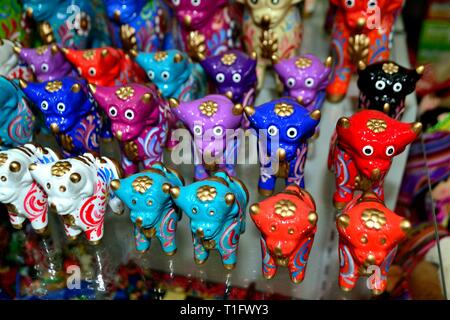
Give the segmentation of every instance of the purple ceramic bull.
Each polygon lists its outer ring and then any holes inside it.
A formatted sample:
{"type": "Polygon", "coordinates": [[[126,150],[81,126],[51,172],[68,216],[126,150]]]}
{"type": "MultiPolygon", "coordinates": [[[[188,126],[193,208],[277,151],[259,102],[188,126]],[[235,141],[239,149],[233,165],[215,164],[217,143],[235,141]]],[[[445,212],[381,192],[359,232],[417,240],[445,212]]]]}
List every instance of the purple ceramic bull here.
{"type": "Polygon", "coordinates": [[[45,45],[37,48],[25,48],[15,47],[14,50],[19,55],[20,59],[26,63],[32,70],[38,82],[44,82],[58,80],[70,76],[76,76],[75,70],[68,60],[66,60],[65,55],[61,52],[56,44],[49,46],[45,45]]]}
{"type": "Polygon", "coordinates": [[[220,169],[224,170],[230,175],[235,176],[235,158],[238,147],[238,139],[235,139],[237,135],[227,135],[227,130],[232,129],[236,130],[240,127],[243,116],[243,107],[239,104],[234,104],[228,97],[221,95],[209,95],[200,99],[188,102],[179,102],[174,99],[170,99],[170,105],[172,113],[181,120],[191,133],[193,137],[194,152],[196,159],[195,173],[194,177],[197,181],[206,178],[211,174],[220,169]]]}
{"type": "Polygon", "coordinates": [[[279,61],[276,56],[272,57],[274,68],[284,86],[284,94],[292,97],[309,110],[307,111],[313,111],[321,108],[325,98],[325,91],[329,82],[329,78],[331,71],[332,60],[328,57],[324,64],[319,58],[311,54],[305,55],[279,61]]]}
{"type": "Polygon", "coordinates": [[[111,121],[111,126],[113,134],[119,141],[122,153],[121,162],[122,167],[126,175],[137,173],[139,164],[141,161],[146,169],[151,167],[155,162],[162,161],[163,150],[166,143],[168,132],[168,122],[167,118],[168,106],[166,102],[160,95],[154,85],[148,86],[142,84],[132,83],[121,86],[113,86],[109,87],[101,86],[97,86],[90,84],[89,87],[95,99],[111,121]]]}

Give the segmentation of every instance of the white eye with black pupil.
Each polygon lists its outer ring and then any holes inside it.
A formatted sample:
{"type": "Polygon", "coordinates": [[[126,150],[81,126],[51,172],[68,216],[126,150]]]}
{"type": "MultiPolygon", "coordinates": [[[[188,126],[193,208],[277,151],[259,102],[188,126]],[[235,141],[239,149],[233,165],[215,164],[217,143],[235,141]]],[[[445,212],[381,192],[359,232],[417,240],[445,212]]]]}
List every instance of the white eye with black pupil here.
{"type": "Polygon", "coordinates": [[[377,1],[375,0],[369,0],[368,4],[368,8],[371,8],[372,9],[376,7],[377,5],[377,1]]]}
{"type": "Polygon", "coordinates": [[[375,84],[376,89],[381,90],[383,90],[385,88],[386,84],[383,80],[378,80],[375,84]]]}
{"type": "Polygon", "coordinates": [[[96,69],[94,68],[89,68],[89,70],[88,71],[90,76],[95,76],[96,74],[96,69]]]}
{"type": "Polygon", "coordinates": [[[314,79],[312,78],[307,78],[305,81],[305,85],[310,88],[314,86],[314,79]]]}
{"type": "Polygon", "coordinates": [[[289,78],[286,83],[288,88],[293,88],[295,86],[296,82],[294,78],[289,78]]]}
{"type": "Polygon", "coordinates": [[[125,118],[129,120],[133,120],[135,115],[134,113],[135,112],[131,110],[127,110],[125,113],[125,118]]]}
{"type": "Polygon", "coordinates": [[[290,138],[296,138],[297,136],[297,129],[293,127],[289,128],[288,128],[287,132],[287,136],[290,138]]]}
{"type": "Polygon", "coordinates": [[[64,112],[66,107],[64,103],[61,102],[57,104],[57,110],[61,112],[64,112]]]}
{"type": "Polygon", "coordinates": [[[178,6],[180,4],[180,0],[172,0],[173,5],[178,6]]]}
{"type": "Polygon", "coordinates": [[[214,135],[219,136],[221,136],[223,133],[223,128],[221,126],[217,126],[215,127],[214,127],[213,131],[214,135]]]}
{"type": "Polygon", "coordinates": [[[46,101],[42,101],[41,104],[41,109],[43,110],[47,110],[48,108],[48,102],[46,101]]]}
{"type": "Polygon", "coordinates": [[[234,73],[236,74],[233,74],[232,78],[235,83],[239,83],[241,80],[241,75],[238,73],[234,73]]]}
{"type": "Polygon", "coordinates": [[[168,80],[170,77],[170,73],[166,71],[165,71],[161,73],[161,76],[163,80],[168,80]]]}
{"type": "Polygon", "coordinates": [[[216,76],[216,81],[219,83],[223,83],[225,80],[225,75],[222,73],[218,73],[216,76]]]}
{"type": "Polygon", "coordinates": [[[41,66],[41,70],[44,72],[47,72],[49,69],[48,65],[45,63],[44,62],[41,66]]]}
{"type": "Polygon", "coordinates": [[[110,116],[115,117],[117,114],[117,109],[115,107],[111,107],[109,110],[109,112],[110,116]]]}
{"type": "Polygon", "coordinates": [[[386,149],[386,155],[389,157],[393,156],[395,151],[395,148],[392,146],[388,146],[386,149]]]}
{"type": "Polygon", "coordinates": [[[203,131],[201,126],[199,125],[195,125],[193,128],[193,130],[194,134],[198,136],[202,134],[203,131]]]}
{"type": "Polygon", "coordinates": [[[373,154],[374,150],[372,146],[368,145],[366,146],[364,146],[362,150],[363,154],[367,156],[371,156],[373,154]]]}
{"type": "Polygon", "coordinates": [[[399,92],[402,90],[402,84],[398,82],[394,84],[393,87],[393,91],[398,93],[399,92]]]}
{"type": "Polygon", "coordinates": [[[275,136],[278,132],[278,128],[274,125],[270,125],[272,126],[269,126],[268,130],[268,134],[271,136],[275,136]]]}
{"type": "Polygon", "coordinates": [[[199,6],[201,4],[201,0],[191,0],[191,4],[194,6],[199,6]]]}
{"type": "Polygon", "coordinates": [[[147,74],[150,80],[154,80],[154,76],[155,76],[154,72],[151,70],[149,70],[147,74]]]}
{"type": "Polygon", "coordinates": [[[355,0],[346,0],[345,3],[346,7],[348,8],[352,8],[355,4],[355,0]]]}

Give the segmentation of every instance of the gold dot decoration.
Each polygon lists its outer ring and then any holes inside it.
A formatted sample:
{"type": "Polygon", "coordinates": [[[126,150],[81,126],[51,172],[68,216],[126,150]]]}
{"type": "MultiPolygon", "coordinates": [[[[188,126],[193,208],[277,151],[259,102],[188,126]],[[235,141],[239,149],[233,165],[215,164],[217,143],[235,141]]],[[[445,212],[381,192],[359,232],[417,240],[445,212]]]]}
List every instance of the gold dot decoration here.
{"type": "Polygon", "coordinates": [[[167,52],[165,51],[159,51],[154,54],[154,60],[160,62],[165,60],[168,56],[167,52]]]}
{"type": "Polygon", "coordinates": [[[307,58],[302,57],[298,59],[297,59],[295,63],[298,69],[304,69],[310,67],[312,65],[312,61],[311,60],[307,58]]]}
{"type": "Polygon", "coordinates": [[[381,211],[376,209],[367,209],[362,212],[361,219],[362,219],[364,224],[368,229],[372,229],[379,230],[386,224],[386,218],[384,212],[381,211]]]}
{"type": "Polygon", "coordinates": [[[387,125],[385,121],[380,119],[369,119],[367,122],[367,128],[374,132],[375,133],[379,133],[383,132],[387,129],[387,125]]]}
{"type": "Polygon", "coordinates": [[[279,103],[275,105],[274,110],[274,111],[278,116],[282,117],[286,117],[291,115],[294,113],[294,109],[292,105],[288,104],[283,102],[284,103],[279,103]]]}
{"type": "Polygon", "coordinates": [[[46,53],[48,49],[48,46],[46,45],[38,47],[36,49],[36,54],[38,55],[42,55],[46,53]]]}
{"type": "Polygon", "coordinates": [[[45,89],[47,92],[52,93],[57,92],[61,89],[63,85],[62,82],[57,80],[58,81],[51,81],[46,84],[45,89]]]}
{"type": "Polygon", "coordinates": [[[127,100],[132,97],[134,96],[134,90],[133,88],[129,86],[125,86],[118,89],[117,89],[115,93],[118,98],[122,100],[127,100]]]}
{"type": "Polygon", "coordinates": [[[85,50],[83,54],[83,58],[86,60],[93,60],[95,56],[95,50],[85,50]]]}
{"type": "Polygon", "coordinates": [[[208,117],[212,117],[218,110],[218,105],[216,102],[209,100],[210,101],[203,102],[203,103],[199,105],[199,109],[202,114],[208,117]]]}
{"type": "Polygon", "coordinates": [[[0,153],[0,166],[4,165],[8,159],[8,155],[5,153],[0,153]]]}
{"type": "Polygon", "coordinates": [[[139,176],[132,182],[132,186],[134,190],[142,194],[146,192],[153,184],[153,180],[150,178],[146,176],[139,176]]]}
{"type": "Polygon", "coordinates": [[[275,205],[275,214],[276,214],[284,218],[294,216],[297,208],[295,204],[292,201],[283,199],[283,200],[278,201],[275,205]]]}
{"type": "Polygon", "coordinates": [[[54,176],[61,177],[67,173],[70,172],[72,166],[70,162],[66,161],[57,161],[51,168],[51,174],[54,176]]]}
{"type": "Polygon", "coordinates": [[[237,59],[237,56],[233,53],[227,53],[229,54],[224,54],[221,59],[221,62],[225,65],[230,66],[234,64],[237,59]]]}
{"type": "Polygon", "coordinates": [[[197,193],[196,194],[198,199],[203,202],[210,201],[214,200],[217,195],[217,193],[216,188],[209,186],[202,186],[197,189],[197,193]]]}
{"type": "Polygon", "coordinates": [[[394,74],[398,72],[399,71],[399,67],[395,64],[391,62],[387,63],[384,63],[382,67],[382,69],[385,73],[390,74],[394,74]]]}

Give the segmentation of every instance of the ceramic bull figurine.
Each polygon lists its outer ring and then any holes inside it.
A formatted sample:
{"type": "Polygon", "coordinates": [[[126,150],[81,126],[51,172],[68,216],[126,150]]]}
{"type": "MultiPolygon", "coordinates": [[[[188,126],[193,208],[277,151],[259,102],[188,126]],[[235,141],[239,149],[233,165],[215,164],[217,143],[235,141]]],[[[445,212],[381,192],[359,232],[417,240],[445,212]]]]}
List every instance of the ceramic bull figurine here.
{"type": "Polygon", "coordinates": [[[32,140],[35,127],[35,118],[25,96],[16,83],[0,76],[0,150],[11,148],[24,144],[32,140]]]}
{"type": "Polygon", "coordinates": [[[232,7],[227,0],[208,1],[209,0],[168,0],[181,27],[181,34],[184,47],[184,51],[188,51],[189,47],[193,44],[200,42],[205,42],[205,49],[204,51],[206,56],[219,54],[231,48],[239,47],[239,43],[235,40],[236,16],[232,7]]]}
{"type": "Polygon", "coordinates": [[[400,120],[405,110],[405,102],[406,96],[414,92],[417,83],[420,79],[424,71],[424,66],[420,66],[415,69],[408,69],[403,67],[392,61],[382,61],[367,66],[362,62],[359,63],[358,74],[359,75],[357,83],[360,91],[359,102],[359,107],[365,109],[372,109],[382,111],[395,119],[400,120]]]}
{"type": "Polygon", "coordinates": [[[245,231],[245,213],[249,198],[248,191],[241,181],[235,178],[230,177],[224,172],[219,172],[204,180],[195,182],[185,187],[174,187],[170,188],[170,193],[175,203],[188,217],[190,221],[190,228],[193,236],[194,254],[194,259],[197,264],[201,264],[205,263],[209,256],[211,250],[215,249],[219,251],[223,265],[226,269],[230,270],[235,267],[237,260],[237,253],[240,235],[245,231]]]}
{"type": "Polygon", "coordinates": [[[150,168],[153,163],[161,161],[168,134],[168,122],[166,114],[168,111],[168,103],[159,95],[155,86],[148,86],[141,84],[131,83],[123,86],[115,86],[109,87],[89,85],[90,90],[98,104],[110,120],[112,125],[112,132],[119,142],[121,149],[121,164],[126,176],[137,172],[139,163],[142,162],[145,168],[150,168]]]}
{"type": "Polygon", "coordinates": [[[423,125],[419,122],[413,123],[403,123],[391,118],[382,112],[374,110],[362,110],[350,117],[341,117],[337,123],[336,130],[337,137],[331,144],[328,166],[335,173],[336,190],[333,198],[335,207],[340,210],[353,198],[355,190],[372,191],[382,200],[384,199],[383,181],[389,171],[393,158],[403,152],[405,148],[419,136],[423,125]]]}
{"type": "Polygon", "coordinates": [[[48,45],[56,42],[59,46],[81,49],[109,45],[110,42],[107,34],[105,17],[95,11],[98,10],[98,5],[86,0],[49,0],[45,1],[37,0],[23,0],[22,3],[26,18],[31,19],[36,23],[39,35],[43,43],[48,45]]]}
{"type": "Polygon", "coordinates": [[[14,47],[14,51],[19,55],[20,59],[26,63],[31,69],[35,77],[38,82],[43,82],[57,80],[67,77],[76,76],[76,72],[72,65],[67,60],[56,44],[49,45],[51,46],[46,45],[35,48],[23,48],[16,46],[14,47]]]}
{"type": "Polygon", "coordinates": [[[195,165],[195,172],[194,176],[197,181],[205,178],[219,169],[223,169],[231,176],[235,176],[235,157],[238,149],[239,141],[234,137],[226,134],[227,129],[239,129],[243,118],[243,106],[239,104],[235,104],[225,96],[219,95],[208,95],[203,98],[189,102],[179,102],[174,99],[170,100],[171,111],[178,119],[182,121],[186,128],[191,132],[193,140],[193,152],[200,163],[195,165]]]}
{"type": "Polygon", "coordinates": [[[29,168],[32,177],[43,189],[47,193],[50,206],[64,221],[65,232],[68,238],[73,240],[83,233],[91,244],[98,244],[104,233],[104,217],[108,206],[115,214],[122,214],[124,209],[122,201],[116,197],[111,188],[111,180],[120,179],[120,170],[113,161],[105,157],[97,158],[88,152],[83,155],[47,164],[32,164],[29,168]]]}
{"type": "Polygon", "coordinates": [[[110,23],[110,34],[116,47],[123,48],[127,51],[131,49],[146,52],[153,52],[168,48],[173,45],[173,41],[171,32],[171,17],[168,6],[161,0],[148,1],[144,0],[103,0],[110,23]]]}
{"type": "Polygon", "coordinates": [[[263,276],[267,279],[272,279],[275,275],[279,266],[288,268],[290,276],[292,282],[299,283],[303,281],[310,252],[313,244],[318,217],[314,201],[310,194],[296,185],[290,185],[282,192],[250,206],[250,215],[253,221],[261,233],[262,267],[263,276]]]}
{"type": "Polygon", "coordinates": [[[335,65],[332,79],[327,89],[327,97],[330,102],[339,102],[346,96],[352,73],[355,72],[360,61],[367,65],[381,61],[388,60],[390,55],[390,49],[391,35],[396,18],[403,4],[404,0],[372,0],[368,1],[346,0],[330,0],[330,4],[335,8],[335,13],[334,24],[332,30],[332,51],[337,60],[335,65]]]}
{"type": "Polygon", "coordinates": [[[104,47],[102,48],[83,50],[77,50],[61,48],[67,59],[76,69],[79,75],[94,85],[109,86],[119,85],[134,82],[145,82],[146,78],[145,74],[141,68],[122,50],[110,47],[104,47]]]}
{"type": "Polygon", "coordinates": [[[87,89],[85,81],[69,77],[58,80],[40,83],[28,83],[23,80],[20,81],[20,86],[27,97],[40,111],[43,115],[46,127],[52,132],[61,148],[64,157],[72,157],[88,152],[99,154],[99,139],[101,127],[101,120],[95,103],[92,99],[87,89]]]}
{"type": "Polygon", "coordinates": [[[9,79],[17,79],[22,78],[28,80],[32,80],[33,74],[31,70],[22,62],[21,62],[19,57],[16,53],[14,47],[21,48],[21,46],[19,43],[11,41],[7,39],[0,39],[0,76],[3,76],[9,79]]]}
{"type": "Polygon", "coordinates": [[[169,193],[170,188],[184,186],[184,179],[176,170],[166,167],[161,163],[156,163],[146,170],[146,171],[132,175],[124,179],[112,181],[111,185],[115,193],[125,204],[130,210],[130,218],[134,226],[134,233],[136,249],[140,252],[144,252],[149,249],[153,238],[157,238],[161,244],[161,247],[165,254],[170,256],[175,254],[177,249],[175,236],[178,222],[181,217],[169,193]]]}
{"type": "Polygon", "coordinates": [[[304,166],[306,159],[308,146],[307,141],[314,133],[320,121],[320,110],[310,112],[295,100],[290,98],[283,98],[274,100],[255,108],[246,106],[244,110],[250,122],[251,128],[255,130],[258,137],[259,155],[261,168],[260,169],[260,177],[258,185],[259,191],[263,196],[270,196],[273,192],[277,178],[282,178],[286,179],[286,184],[297,184],[304,189],[304,166]]]}
{"type": "Polygon", "coordinates": [[[257,73],[258,77],[258,88],[260,88],[264,82],[266,69],[270,65],[270,61],[261,49],[260,44],[261,37],[274,39],[270,42],[276,50],[278,55],[282,59],[288,59],[298,54],[302,39],[302,28],[301,17],[298,5],[301,0],[283,0],[279,1],[269,0],[238,0],[238,2],[245,4],[243,31],[243,42],[245,45],[247,53],[256,52],[258,57],[257,73]]]}
{"type": "Polygon", "coordinates": [[[391,264],[395,258],[398,244],[404,239],[411,226],[409,221],[397,215],[385,206],[375,194],[369,192],[358,196],[351,201],[337,218],[336,223],[339,236],[339,259],[340,263],[339,284],[342,290],[349,291],[353,289],[359,277],[364,276],[370,277],[370,288],[375,295],[379,295],[385,291],[387,284],[387,275],[391,264]]]}
{"type": "Polygon", "coordinates": [[[28,169],[31,164],[42,164],[53,163],[58,160],[58,156],[50,148],[42,148],[29,143],[21,146],[0,152],[0,202],[6,205],[12,226],[16,229],[22,229],[25,221],[29,220],[33,229],[39,234],[45,234],[47,230],[48,220],[48,208],[47,195],[44,189],[39,186],[32,178],[28,169]]]}

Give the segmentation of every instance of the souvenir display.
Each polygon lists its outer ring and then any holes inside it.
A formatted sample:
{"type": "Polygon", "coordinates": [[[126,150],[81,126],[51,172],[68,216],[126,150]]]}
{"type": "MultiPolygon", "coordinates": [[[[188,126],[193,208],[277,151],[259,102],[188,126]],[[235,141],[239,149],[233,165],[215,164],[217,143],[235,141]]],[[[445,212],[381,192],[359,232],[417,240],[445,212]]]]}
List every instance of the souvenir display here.
{"type": "Polygon", "coordinates": [[[19,48],[21,47],[19,43],[16,43],[9,40],[0,38],[0,76],[3,76],[9,79],[17,79],[22,78],[28,80],[32,80],[33,75],[31,70],[25,65],[20,60],[18,56],[15,51],[15,47],[19,48]]]}
{"type": "Polygon", "coordinates": [[[320,121],[320,111],[318,110],[311,112],[307,110],[295,100],[288,98],[283,98],[268,102],[255,108],[246,106],[244,110],[250,123],[251,128],[255,130],[258,137],[260,169],[260,177],[258,185],[258,190],[263,196],[270,196],[273,192],[277,178],[284,178],[287,184],[296,184],[304,189],[304,165],[306,160],[308,145],[307,141],[314,133],[320,121]]]}
{"type": "Polygon", "coordinates": [[[6,0],[0,0],[0,13],[2,19],[0,23],[0,39],[8,39],[12,41],[16,41],[21,42],[26,39],[26,31],[21,24],[22,20],[22,10],[20,2],[16,1],[6,0]]]}
{"type": "Polygon", "coordinates": [[[282,1],[266,0],[252,1],[254,0],[236,0],[245,4],[243,27],[243,43],[248,54],[256,51],[258,58],[257,70],[258,80],[258,88],[260,88],[264,82],[266,69],[270,65],[270,61],[261,50],[260,43],[262,37],[271,42],[276,48],[278,56],[282,59],[288,59],[298,54],[302,39],[302,23],[300,13],[298,6],[301,0],[286,0],[282,1]]]}
{"type": "Polygon", "coordinates": [[[181,120],[192,135],[193,150],[196,160],[200,160],[202,164],[195,164],[195,170],[194,177],[197,181],[203,179],[220,169],[224,170],[231,176],[235,176],[235,159],[239,143],[238,139],[225,133],[228,129],[239,129],[243,118],[243,106],[240,104],[234,104],[230,99],[225,96],[219,95],[209,95],[200,99],[188,102],[179,102],[173,98],[170,101],[171,112],[180,120],[181,120]]]}
{"type": "Polygon", "coordinates": [[[55,137],[63,153],[64,157],[73,157],[88,152],[99,155],[99,136],[102,125],[96,105],[93,101],[87,89],[85,81],[67,77],[59,80],[37,83],[28,83],[22,80],[20,82],[20,86],[27,97],[32,103],[43,115],[46,127],[50,130],[55,137]]]}
{"type": "Polygon", "coordinates": [[[110,33],[113,43],[116,47],[125,49],[127,51],[131,49],[146,52],[154,52],[159,50],[172,48],[173,44],[173,35],[170,29],[172,25],[170,21],[171,16],[168,7],[163,0],[155,0],[151,1],[143,0],[103,0],[109,20],[110,33]]]}
{"type": "Polygon", "coordinates": [[[150,168],[153,163],[161,161],[168,134],[168,121],[166,115],[168,107],[167,103],[159,94],[154,86],[148,86],[141,84],[132,83],[124,86],[114,86],[110,87],[89,85],[90,90],[98,104],[110,120],[112,132],[119,142],[121,149],[121,164],[126,176],[137,172],[139,163],[142,162],[145,168],[150,168]]]}
{"type": "Polygon", "coordinates": [[[110,39],[106,37],[107,33],[100,28],[107,26],[103,23],[98,22],[106,17],[102,16],[98,16],[94,10],[98,10],[98,7],[94,6],[92,1],[82,0],[48,0],[43,2],[40,0],[22,0],[22,6],[27,18],[33,20],[37,25],[38,32],[43,44],[51,44],[55,42],[62,47],[81,49],[92,47],[100,47],[110,44],[110,39]]]}
{"type": "Polygon", "coordinates": [[[38,234],[43,234],[47,232],[48,218],[48,205],[46,191],[34,181],[29,172],[29,166],[33,164],[44,164],[53,163],[58,160],[58,156],[49,148],[43,148],[30,144],[25,144],[12,149],[0,151],[0,202],[6,205],[12,226],[16,229],[22,229],[26,220],[29,220],[32,227],[38,234]]]}
{"type": "Polygon", "coordinates": [[[335,14],[334,23],[332,29],[332,51],[336,62],[332,79],[330,84],[327,89],[327,97],[330,102],[339,102],[346,96],[350,82],[352,73],[355,72],[360,61],[367,65],[390,59],[391,39],[391,35],[397,15],[403,4],[404,0],[375,0],[367,1],[345,0],[330,0],[330,4],[335,7],[335,14]]]}
{"type": "Polygon", "coordinates": [[[20,89],[18,84],[13,81],[11,81],[0,75],[0,150],[18,146],[32,141],[35,128],[35,119],[28,102],[23,93],[20,89]]]}
{"type": "Polygon", "coordinates": [[[170,193],[176,205],[186,214],[190,221],[190,227],[192,234],[194,250],[194,259],[196,263],[200,265],[206,262],[212,249],[218,250],[221,257],[224,268],[231,270],[235,267],[237,260],[237,254],[240,235],[245,231],[245,213],[249,198],[248,191],[241,181],[228,175],[224,172],[218,172],[210,177],[200,181],[195,182],[185,187],[174,187],[170,188],[170,193]]]}
{"type": "Polygon", "coordinates": [[[375,295],[379,295],[385,291],[387,284],[387,276],[390,266],[394,260],[398,245],[405,238],[411,226],[410,222],[388,209],[380,199],[372,192],[368,192],[354,198],[337,217],[336,222],[339,235],[339,264],[340,268],[339,279],[339,284],[342,290],[349,291],[354,288],[359,277],[364,276],[370,277],[370,288],[375,295]]]}
{"type": "Polygon", "coordinates": [[[48,195],[48,202],[52,210],[62,217],[66,234],[69,239],[75,239],[83,232],[90,244],[98,244],[103,237],[104,227],[104,217],[108,205],[115,214],[122,214],[124,209],[123,203],[114,193],[111,188],[111,181],[120,178],[119,169],[113,161],[105,157],[97,158],[91,154],[86,153],[77,157],[58,161],[51,163],[34,163],[29,169],[32,177],[48,195]]]}
{"type": "Polygon", "coordinates": [[[417,138],[421,132],[422,126],[421,122],[409,123],[403,123],[391,118],[382,112],[374,110],[364,110],[356,113],[349,118],[345,117],[340,118],[336,126],[337,137],[331,144],[328,163],[329,168],[335,173],[336,190],[333,197],[334,204],[337,209],[342,209],[353,197],[355,190],[372,191],[382,200],[384,200],[384,193],[383,182],[391,166],[393,158],[403,152],[406,147],[417,138]]]}
{"type": "Polygon", "coordinates": [[[184,186],[184,179],[178,172],[173,169],[165,167],[162,163],[155,163],[144,172],[135,174],[120,180],[113,180],[111,185],[117,197],[121,199],[130,210],[130,218],[134,226],[134,234],[136,249],[140,252],[144,252],[149,249],[153,238],[157,238],[161,244],[161,248],[166,254],[170,256],[175,254],[177,249],[175,236],[176,232],[177,223],[181,216],[170,195],[169,190],[173,187],[180,187],[184,186]]]}
{"type": "Polygon", "coordinates": [[[35,48],[28,48],[14,47],[14,51],[19,55],[20,59],[26,63],[32,71],[35,77],[38,82],[44,82],[63,79],[62,78],[78,75],[70,63],[66,59],[64,54],[60,50],[56,44],[49,45],[51,46],[46,45],[35,48]]]}
{"type": "Polygon", "coordinates": [[[171,6],[180,26],[184,50],[187,51],[193,45],[199,42],[204,42],[204,47],[205,56],[216,55],[232,48],[239,48],[240,44],[235,35],[235,31],[237,26],[236,15],[228,0],[219,0],[215,1],[201,0],[166,0],[171,6]]]}
{"type": "Polygon", "coordinates": [[[279,266],[288,268],[291,280],[295,283],[301,283],[305,276],[307,262],[313,243],[318,217],[314,201],[310,194],[296,185],[290,185],[282,192],[250,206],[250,216],[261,233],[262,267],[263,276],[267,279],[271,279],[275,276],[279,266]]]}

